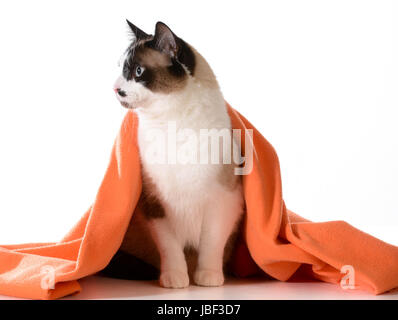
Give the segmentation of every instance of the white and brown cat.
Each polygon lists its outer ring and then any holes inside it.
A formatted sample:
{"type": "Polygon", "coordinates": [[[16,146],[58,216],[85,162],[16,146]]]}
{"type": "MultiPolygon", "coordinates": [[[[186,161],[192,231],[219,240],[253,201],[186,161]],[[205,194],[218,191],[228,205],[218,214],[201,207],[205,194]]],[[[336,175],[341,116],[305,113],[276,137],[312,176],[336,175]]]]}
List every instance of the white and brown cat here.
{"type": "MultiPolygon", "coordinates": [[[[221,286],[224,282],[224,268],[229,256],[228,247],[241,219],[244,203],[240,176],[235,175],[235,163],[223,161],[226,154],[230,156],[235,152],[231,144],[225,143],[217,161],[180,163],[167,161],[163,163],[154,161],[151,157],[153,149],[159,148],[159,141],[148,140],[147,133],[156,130],[168,134],[169,124],[174,122],[176,131],[186,129],[198,133],[202,129],[226,130],[232,138],[231,124],[224,99],[215,76],[205,59],[191,46],[173,33],[164,23],[158,22],[154,35],[148,35],[128,21],[132,33],[133,39],[124,57],[122,74],[116,82],[115,89],[117,97],[122,105],[136,112],[139,120],[138,141],[142,167],[143,191],[138,205],[140,209],[133,217],[120,249],[133,255],[160,269],[160,285],[169,288],[183,288],[188,286],[190,281],[202,286],[221,286]]],[[[200,154],[201,145],[182,135],[178,135],[176,148],[182,147],[192,154],[200,154]]]]}

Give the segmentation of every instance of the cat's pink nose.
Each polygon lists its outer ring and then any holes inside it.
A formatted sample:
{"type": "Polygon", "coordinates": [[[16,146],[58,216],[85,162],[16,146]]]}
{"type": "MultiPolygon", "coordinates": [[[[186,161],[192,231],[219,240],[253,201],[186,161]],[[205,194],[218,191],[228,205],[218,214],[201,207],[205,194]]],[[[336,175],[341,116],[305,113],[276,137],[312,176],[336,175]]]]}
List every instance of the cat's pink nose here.
{"type": "Polygon", "coordinates": [[[124,92],[126,91],[124,91],[119,88],[115,88],[114,90],[116,94],[117,94],[122,97],[126,97],[128,95],[124,92]]]}

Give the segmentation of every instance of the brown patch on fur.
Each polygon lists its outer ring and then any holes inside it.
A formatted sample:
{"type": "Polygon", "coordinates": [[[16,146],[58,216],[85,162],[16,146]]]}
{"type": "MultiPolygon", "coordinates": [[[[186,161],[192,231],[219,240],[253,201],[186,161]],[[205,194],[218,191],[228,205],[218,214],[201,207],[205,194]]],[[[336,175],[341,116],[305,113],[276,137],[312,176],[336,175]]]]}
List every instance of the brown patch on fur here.
{"type": "Polygon", "coordinates": [[[235,175],[235,169],[237,166],[233,163],[229,164],[223,164],[221,169],[218,175],[218,181],[224,186],[230,190],[233,190],[238,186],[241,181],[241,176],[237,175],[235,175]]]}
{"type": "Polygon", "coordinates": [[[198,253],[196,249],[190,246],[186,246],[184,249],[184,253],[187,266],[188,274],[190,278],[190,282],[192,283],[194,282],[193,277],[195,271],[197,266],[198,258],[198,253]]]}
{"type": "Polygon", "coordinates": [[[171,75],[167,68],[158,68],[156,69],[152,69],[153,73],[152,80],[147,87],[151,90],[155,92],[169,93],[181,90],[186,86],[187,75],[182,77],[175,77],[171,75]]]}
{"type": "Polygon", "coordinates": [[[154,196],[143,192],[139,201],[138,205],[142,211],[145,218],[149,219],[164,218],[165,216],[165,212],[163,207],[158,199],[154,196]]]}
{"type": "Polygon", "coordinates": [[[148,66],[152,68],[163,68],[171,65],[171,63],[170,58],[166,55],[160,52],[150,48],[145,48],[144,46],[140,46],[136,53],[137,62],[143,66],[148,66]]]}
{"type": "Polygon", "coordinates": [[[143,181],[142,192],[138,204],[138,206],[142,212],[143,216],[148,219],[165,218],[165,211],[160,201],[156,196],[154,191],[156,187],[148,178],[143,177],[143,181]]]}
{"type": "Polygon", "coordinates": [[[180,64],[165,54],[144,45],[136,48],[135,58],[138,64],[139,64],[145,68],[144,73],[140,79],[135,79],[142,82],[146,87],[154,92],[170,93],[171,92],[180,90],[184,88],[186,84],[186,80],[188,79],[188,75],[180,64]]]}

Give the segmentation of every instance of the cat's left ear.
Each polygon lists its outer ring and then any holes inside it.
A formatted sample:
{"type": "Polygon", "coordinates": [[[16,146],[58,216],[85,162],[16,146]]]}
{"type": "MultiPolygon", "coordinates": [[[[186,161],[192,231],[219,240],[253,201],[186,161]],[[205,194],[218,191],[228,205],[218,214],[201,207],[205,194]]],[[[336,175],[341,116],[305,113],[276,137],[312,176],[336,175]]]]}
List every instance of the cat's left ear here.
{"type": "Polygon", "coordinates": [[[172,57],[177,57],[179,48],[179,39],[171,30],[167,25],[162,22],[157,22],[154,36],[155,48],[160,51],[172,57]]]}

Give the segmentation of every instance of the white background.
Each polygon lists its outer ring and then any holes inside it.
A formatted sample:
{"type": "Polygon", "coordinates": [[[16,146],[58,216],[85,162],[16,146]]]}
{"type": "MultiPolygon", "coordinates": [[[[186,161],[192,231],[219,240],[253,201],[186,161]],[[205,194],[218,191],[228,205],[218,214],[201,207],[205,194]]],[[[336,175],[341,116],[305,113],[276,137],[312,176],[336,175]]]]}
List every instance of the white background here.
{"type": "Polygon", "coordinates": [[[217,75],[226,99],[252,122],[276,148],[281,164],[285,200],[290,209],[311,220],[321,221],[342,219],[398,246],[398,129],[396,125],[398,108],[398,4],[388,1],[134,1],[36,1],[1,1],[0,9],[0,244],[57,241],[71,228],[93,201],[107,165],[112,145],[125,112],[115,99],[112,86],[120,71],[116,64],[127,44],[125,17],[149,33],[153,32],[156,21],[163,20],[180,36],[195,47],[205,56],[217,75]]]}

